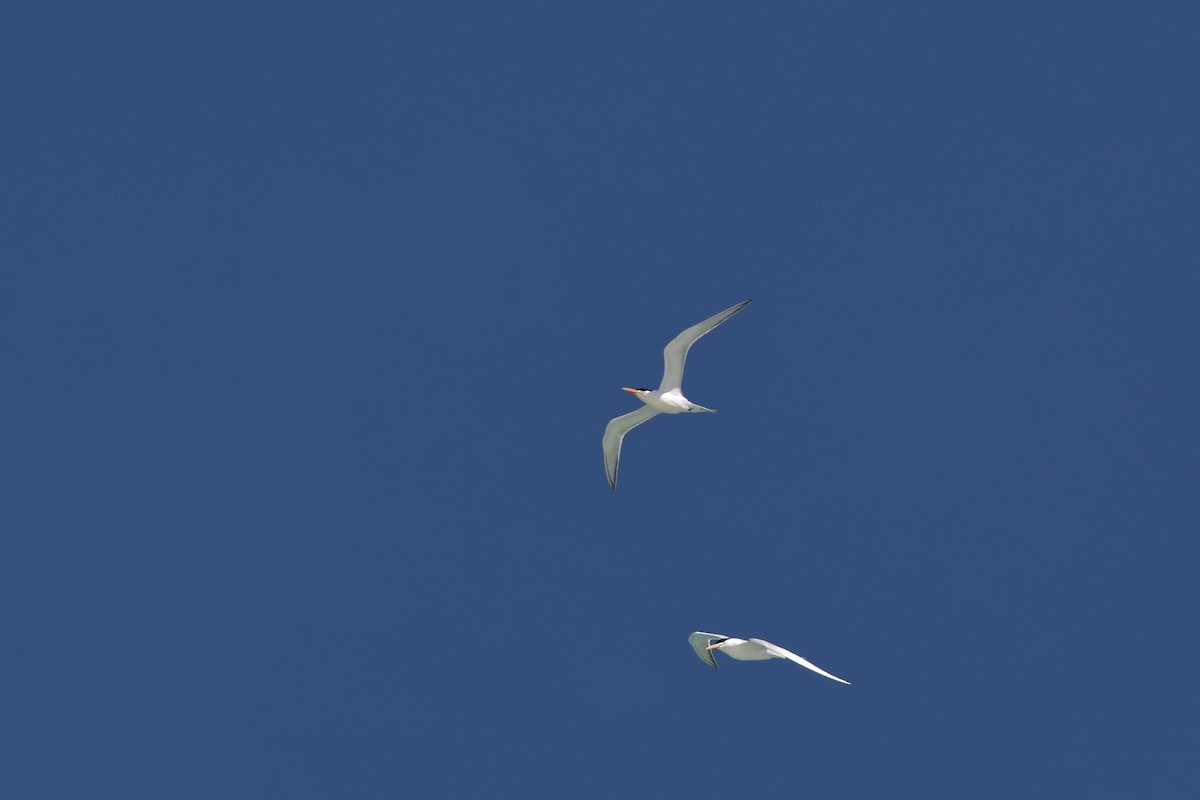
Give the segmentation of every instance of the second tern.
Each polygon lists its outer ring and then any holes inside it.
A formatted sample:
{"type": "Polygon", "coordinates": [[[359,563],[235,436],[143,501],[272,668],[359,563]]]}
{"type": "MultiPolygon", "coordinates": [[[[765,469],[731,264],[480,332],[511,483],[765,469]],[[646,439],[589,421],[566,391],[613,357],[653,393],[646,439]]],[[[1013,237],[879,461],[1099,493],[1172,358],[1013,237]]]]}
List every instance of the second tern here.
{"type": "Polygon", "coordinates": [[[736,660],[753,661],[781,658],[792,661],[830,679],[849,685],[849,682],[823,670],[805,659],[779,646],[757,638],[744,639],[697,631],[689,635],[689,642],[699,657],[712,667],[719,668],[713,650],[720,650],[736,660]]]}
{"type": "Polygon", "coordinates": [[[660,413],[673,414],[695,412],[710,412],[714,410],[693,403],[681,394],[681,384],[687,352],[694,342],[738,312],[751,301],[747,300],[723,311],[683,331],[668,343],[664,350],[664,373],[658,389],[623,387],[622,391],[631,392],[646,405],[634,411],[611,420],[606,427],[602,440],[606,472],[610,484],[615,491],[623,437],[632,429],[660,413]]]}

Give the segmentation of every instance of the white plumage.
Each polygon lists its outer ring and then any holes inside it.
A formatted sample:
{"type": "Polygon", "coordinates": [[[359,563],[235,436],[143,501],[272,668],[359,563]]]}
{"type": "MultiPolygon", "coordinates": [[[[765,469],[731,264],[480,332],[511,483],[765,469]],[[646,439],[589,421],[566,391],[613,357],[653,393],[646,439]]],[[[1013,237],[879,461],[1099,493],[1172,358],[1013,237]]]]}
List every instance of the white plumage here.
{"type": "Polygon", "coordinates": [[[743,639],[712,633],[696,631],[689,635],[689,642],[699,657],[706,663],[715,668],[719,666],[712,651],[719,650],[737,660],[754,661],[782,658],[792,661],[823,676],[848,685],[849,682],[822,669],[796,654],[779,646],[758,638],[743,639]]]}
{"type": "Polygon", "coordinates": [[[602,442],[607,478],[615,491],[623,438],[629,431],[659,413],[671,414],[714,411],[688,401],[681,391],[681,384],[687,353],[694,342],[738,312],[751,301],[747,300],[686,329],[668,343],[664,350],[664,373],[658,390],[623,387],[623,391],[631,392],[645,403],[642,408],[610,420],[605,430],[602,442]]]}

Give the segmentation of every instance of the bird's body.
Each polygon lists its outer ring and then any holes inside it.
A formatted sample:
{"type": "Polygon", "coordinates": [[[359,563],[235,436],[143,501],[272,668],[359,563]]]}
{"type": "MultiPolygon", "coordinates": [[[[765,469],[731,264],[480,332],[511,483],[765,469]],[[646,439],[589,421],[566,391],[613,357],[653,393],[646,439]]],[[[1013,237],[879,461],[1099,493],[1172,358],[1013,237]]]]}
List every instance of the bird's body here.
{"type": "Polygon", "coordinates": [[[646,405],[658,412],[672,414],[695,412],[712,412],[713,410],[693,403],[681,394],[680,389],[674,389],[662,393],[645,390],[627,390],[637,395],[646,405]]]}
{"type": "Polygon", "coordinates": [[[773,654],[764,646],[752,641],[732,637],[726,639],[718,644],[711,644],[705,649],[718,650],[736,660],[747,661],[760,661],[780,657],[773,654]]]}
{"type": "Polygon", "coordinates": [[[712,651],[718,650],[737,660],[746,661],[759,661],[780,658],[792,661],[830,679],[846,684],[850,682],[829,673],[794,653],[764,640],[755,638],[745,639],[697,631],[689,635],[689,642],[698,656],[706,663],[715,668],[719,667],[712,651]]]}
{"type": "Polygon", "coordinates": [[[623,437],[633,428],[660,413],[670,414],[708,412],[714,410],[693,403],[682,394],[681,384],[686,356],[693,343],[746,306],[751,301],[747,300],[684,330],[664,348],[664,374],[658,389],[640,388],[622,388],[638,397],[645,405],[637,410],[610,420],[606,427],[602,442],[607,476],[611,486],[615,489],[623,437]]]}

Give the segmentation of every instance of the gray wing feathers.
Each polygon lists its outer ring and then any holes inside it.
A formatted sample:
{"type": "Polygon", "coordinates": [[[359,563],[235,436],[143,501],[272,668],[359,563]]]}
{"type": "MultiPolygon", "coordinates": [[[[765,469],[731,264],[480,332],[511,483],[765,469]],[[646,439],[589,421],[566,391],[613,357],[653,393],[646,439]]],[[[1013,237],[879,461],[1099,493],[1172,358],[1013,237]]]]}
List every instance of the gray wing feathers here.
{"type": "Polygon", "coordinates": [[[611,420],[606,427],[602,441],[606,473],[611,486],[615,491],[623,437],[631,430],[659,413],[651,407],[644,405],[639,409],[611,420]]]}
{"type": "Polygon", "coordinates": [[[664,350],[664,375],[658,391],[664,392],[681,387],[682,378],[686,356],[691,345],[700,338],[746,306],[751,301],[747,300],[721,312],[685,330],[673,339],[664,350]]]}
{"type": "Polygon", "coordinates": [[[696,653],[701,659],[714,668],[720,668],[712,651],[707,649],[708,646],[712,641],[729,638],[723,635],[696,631],[689,635],[688,640],[696,653]]]}

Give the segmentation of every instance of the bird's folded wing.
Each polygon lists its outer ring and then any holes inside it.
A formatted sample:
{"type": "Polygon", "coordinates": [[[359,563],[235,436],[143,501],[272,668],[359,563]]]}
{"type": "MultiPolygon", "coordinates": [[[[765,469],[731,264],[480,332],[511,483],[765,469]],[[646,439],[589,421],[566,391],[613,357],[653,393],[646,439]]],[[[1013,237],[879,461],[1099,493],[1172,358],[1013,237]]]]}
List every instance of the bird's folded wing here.
{"type": "Polygon", "coordinates": [[[708,646],[712,641],[729,638],[723,635],[696,631],[689,635],[688,640],[698,656],[704,661],[714,668],[720,668],[712,651],[707,649],[708,646]]]}
{"type": "Polygon", "coordinates": [[[829,673],[796,654],[781,647],[760,639],[752,638],[748,640],[757,643],[765,647],[770,652],[777,657],[788,659],[817,673],[833,680],[849,685],[850,682],[829,673]]]}
{"type": "Polygon", "coordinates": [[[686,358],[690,345],[746,306],[751,301],[747,300],[721,312],[683,331],[670,342],[664,350],[664,374],[659,389],[660,393],[681,388],[682,377],[686,358]]]}
{"type": "Polygon", "coordinates": [[[607,476],[611,486],[615,490],[619,464],[622,441],[627,432],[661,412],[644,405],[639,409],[611,420],[606,427],[602,441],[607,476]]]}

